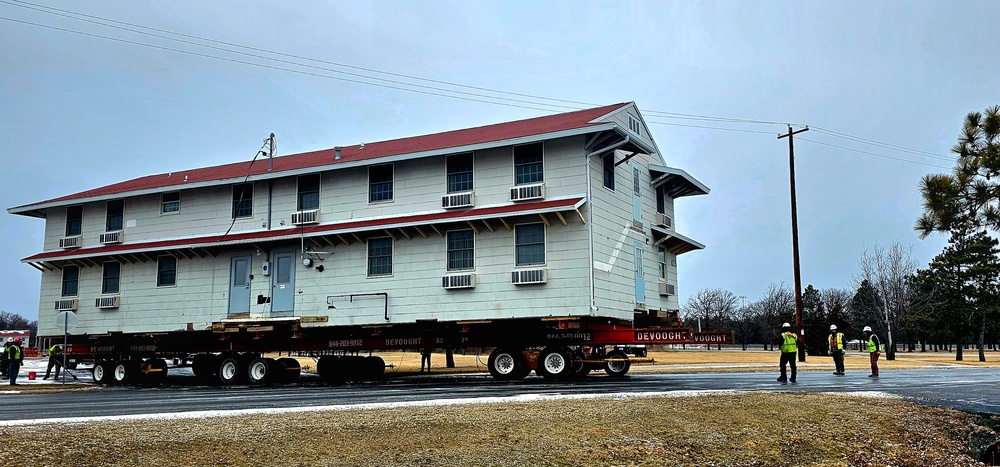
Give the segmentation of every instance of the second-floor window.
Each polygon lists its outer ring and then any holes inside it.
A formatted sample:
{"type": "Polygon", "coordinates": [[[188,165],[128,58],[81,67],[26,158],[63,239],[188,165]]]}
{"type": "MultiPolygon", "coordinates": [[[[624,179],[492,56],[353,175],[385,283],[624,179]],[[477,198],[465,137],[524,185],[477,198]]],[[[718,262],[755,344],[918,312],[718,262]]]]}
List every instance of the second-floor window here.
{"type": "Polygon", "coordinates": [[[474,232],[470,229],[447,232],[447,253],[448,263],[447,267],[449,271],[456,270],[467,270],[474,269],[474,232]]]}
{"type": "Polygon", "coordinates": [[[524,145],[514,146],[515,185],[540,183],[544,181],[543,172],[543,143],[533,143],[524,145]]]}
{"type": "Polygon", "coordinates": [[[315,210],[319,208],[320,190],[320,174],[306,175],[298,177],[298,196],[297,211],[315,210]]]}
{"type": "Polygon", "coordinates": [[[81,269],[77,266],[67,265],[63,267],[62,273],[62,286],[61,295],[64,297],[73,297],[78,296],[79,274],[81,269]]]}
{"type": "Polygon", "coordinates": [[[180,211],[180,192],[170,192],[161,194],[161,213],[163,214],[176,213],[180,211]]]}
{"type": "Polygon", "coordinates": [[[603,164],[603,186],[611,190],[615,190],[615,154],[612,150],[612,152],[604,156],[602,160],[603,164]]]}
{"type": "Polygon", "coordinates": [[[171,256],[158,256],[157,273],[157,287],[167,287],[176,285],[176,275],[177,261],[175,257],[171,256]]]}
{"type": "Polygon", "coordinates": [[[71,206],[67,208],[66,235],[67,237],[81,235],[82,233],[83,207],[82,205],[77,205],[75,206],[71,206]]]}
{"type": "Polygon", "coordinates": [[[240,218],[251,217],[253,212],[253,183],[233,185],[232,206],[232,218],[240,218]]]}
{"type": "Polygon", "coordinates": [[[531,224],[520,224],[515,226],[515,262],[516,266],[522,266],[539,265],[545,263],[545,232],[543,223],[535,223],[531,224]]]}
{"type": "Polygon", "coordinates": [[[391,238],[373,238],[368,241],[368,276],[386,276],[392,274],[392,262],[393,244],[391,238]]]}
{"type": "Polygon", "coordinates": [[[369,202],[373,203],[376,202],[389,201],[393,200],[393,164],[387,164],[385,165],[374,166],[369,168],[369,202]]]}
{"type": "Polygon", "coordinates": [[[665,199],[664,186],[660,185],[656,190],[656,208],[658,213],[665,214],[665,199]]]}
{"type": "Polygon", "coordinates": [[[662,280],[666,280],[667,276],[667,271],[666,258],[667,260],[666,249],[663,247],[658,247],[658,252],[659,278],[662,280]]]}
{"type": "Polygon", "coordinates": [[[113,232],[123,230],[124,206],[124,200],[113,200],[107,202],[106,228],[105,232],[113,232]]]}
{"type": "Polygon", "coordinates": [[[454,193],[472,191],[474,187],[473,166],[473,153],[447,156],[447,173],[448,193],[454,193]]]}
{"type": "Polygon", "coordinates": [[[102,288],[102,294],[115,294],[119,293],[120,278],[121,270],[121,264],[117,262],[105,262],[103,265],[102,288]]]}

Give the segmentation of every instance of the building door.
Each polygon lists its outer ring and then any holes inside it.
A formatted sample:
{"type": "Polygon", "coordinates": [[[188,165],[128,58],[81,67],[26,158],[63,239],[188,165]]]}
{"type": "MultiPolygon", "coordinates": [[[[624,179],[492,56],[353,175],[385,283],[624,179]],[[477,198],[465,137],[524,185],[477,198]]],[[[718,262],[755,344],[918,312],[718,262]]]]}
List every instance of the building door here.
{"type": "Polygon", "coordinates": [[[288,251],[284,252],[277,252],[272,254],[273,270],[271,285],[272,289],[271,316],[289,316],[292,314],[294,302],[294,282],[295,260],[295,252],[288,251]]]}
{"type": "Polygon", "coordinates": [[[640,186],[640,167],[634,160],[631,165],[633,176],[633,224],[642,227],[642,198],[640,186]]]}
{"type": "Polygon", "coordinates": [[[645,303],[645,285],[643,273],[644,269],[644,244],[640,241],[634,241],[635,253],[635,259],[634,263],[635,267],[635,299],[636,303],[645,303]]]}
{"type": "Polygon", "coordinates": [[[233,256],[231,262],[231,274],[229,304],[229,314],[249,313],[250,305],[250,285],[251,257],[247,255],[233,256]]]}

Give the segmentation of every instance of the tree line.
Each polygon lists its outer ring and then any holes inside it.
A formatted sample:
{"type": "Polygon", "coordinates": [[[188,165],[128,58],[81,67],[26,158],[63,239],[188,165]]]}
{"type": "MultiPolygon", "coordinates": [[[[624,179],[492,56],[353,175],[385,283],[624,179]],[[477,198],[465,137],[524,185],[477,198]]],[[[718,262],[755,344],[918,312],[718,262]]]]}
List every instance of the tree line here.
{"type": "MultiPolygon", "coordinates": [[[[981,112],[972,112],[967,115],[957,142],[951,150],[958,157],[950,174],[927,174],[920,182],[923,210],[914,227],[921,239],[933,234],[949,234],[948,245],[923,268],[919,268],[907,249],[896,243],[861,253],[858,272],[848,288],[819,290],[810,285],[802,292],[802,315],[806,352],[812,355],[827,355],[829,326],[833,324],[850,339],[860,338],[863,326],[870,326],[886,346],[886,359],[894,359],[896,351],[955,349],[956,360],[963,360],[963,349],[974,344],[980,361],[985,361],[985,349],[997,349],[1000,338],[1000,242],[995,238],[1000,229],[1000,106],[992,106],[981,112]]],[[[795,321],[794,293],[782,284],[771,284],[761,297],[746,304],[732,292],[717,288],[700,290],[683,305],[681,314],[686,326],[735,331],[737,340],[746,351],[747,345],[759,344],[770,350],[781,323],[795,321]]]]}

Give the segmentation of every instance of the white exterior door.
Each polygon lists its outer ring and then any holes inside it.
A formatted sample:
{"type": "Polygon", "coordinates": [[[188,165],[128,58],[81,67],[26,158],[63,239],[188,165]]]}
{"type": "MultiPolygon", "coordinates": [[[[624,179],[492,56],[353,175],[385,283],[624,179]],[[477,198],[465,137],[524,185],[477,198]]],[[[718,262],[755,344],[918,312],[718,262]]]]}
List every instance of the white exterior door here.
{"type": "Polygon", "coordinates": [[[273,269],[271,286],[272,291],[271,316],[282,316],[291,315],[294,305],[294,283],[295,261],[295,252],[281,252],[272,254],[273,269]]]}
{"type": "Polygon", "coordinates": [[[229,297],[229,314],[248,313],[250,308],[250,275],[251,257],[248,255],[232,256],[231,265],[230,296],[229,297]]]}

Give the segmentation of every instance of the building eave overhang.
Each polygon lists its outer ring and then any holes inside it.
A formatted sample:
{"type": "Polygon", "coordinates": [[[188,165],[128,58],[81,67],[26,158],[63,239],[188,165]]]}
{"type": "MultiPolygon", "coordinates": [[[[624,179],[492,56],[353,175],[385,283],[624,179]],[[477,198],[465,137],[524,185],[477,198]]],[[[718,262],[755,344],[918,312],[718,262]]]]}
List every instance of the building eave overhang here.
{"type": "Polygon", "coordinates": [[[656,226],[651,226],[655,245],[664,247],[673,254],[678,255],[692,251],[704,249],[705,245],[680,234],[672,230],[656,226]]]}
{"type": "MultiPolygon", "coordinates": [[[[81,260],[89,258],[189,250],[203,251],[212,248],[269,242],[315,238],[408,228],[458,222],[486,221],[492,219],[520,216],[539,215],[545,220],[544,214],[576,211],[580,220],[585,219],[578,209],[586,203],[586,196],[578,195],[532,202],[510,203],[472,208],[465,210],[443,210],[399,216],[359,219],[305,226],[295,226],[287,228],[234,233],[227,235],[216,235],[100,246],[76,249],[47,251],[24,258],[20,261],[44,270],[47,262],[81,260]]],[[[559,214],[559,218],[566,224],[566,218],[559,214]]]]}
{"type": "Polygon", "coordinates": [[[709,193],[710,189],[702,183],[682,169],[670,167],[650,165],[649,169],[654,178],[651,182],[654,189],[664,185],[669,185],[665,192],[667,195],[673,198],[696,195],[705,195],[709,193]]]}

